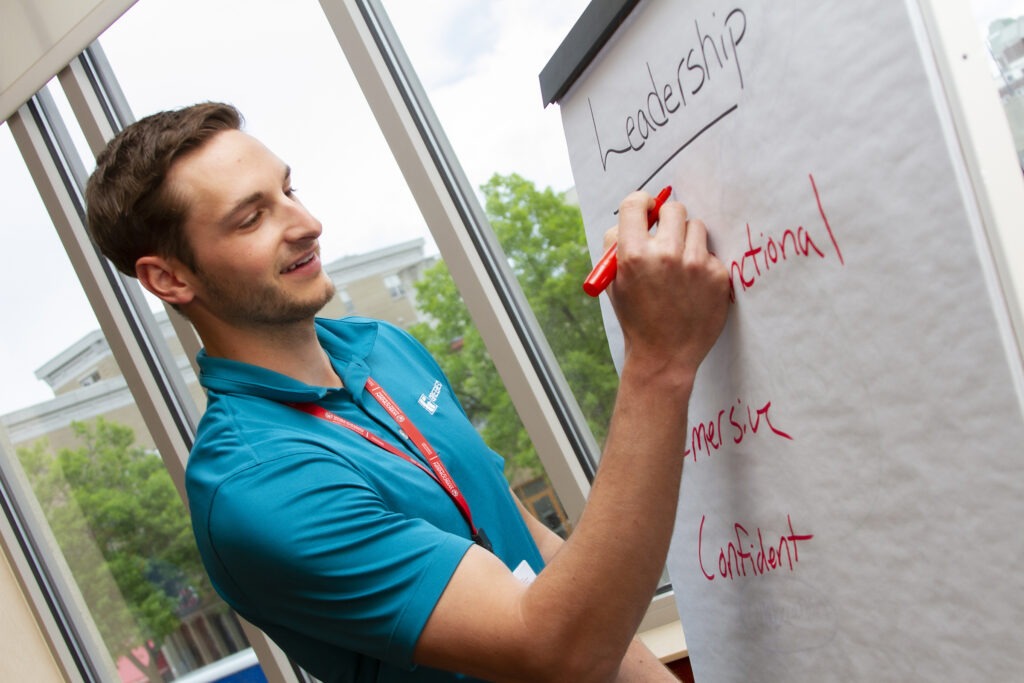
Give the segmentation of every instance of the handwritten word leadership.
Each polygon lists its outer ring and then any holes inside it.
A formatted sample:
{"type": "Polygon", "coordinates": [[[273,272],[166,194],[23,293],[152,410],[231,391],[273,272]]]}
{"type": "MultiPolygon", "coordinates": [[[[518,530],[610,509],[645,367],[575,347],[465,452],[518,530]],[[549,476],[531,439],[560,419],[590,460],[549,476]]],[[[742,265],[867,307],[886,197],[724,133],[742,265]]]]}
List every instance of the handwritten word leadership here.
{"type": "Polygon", "coordinates": [[[695,19],[696,44],[680,57],[673,67],[658,66],[658,76],[649,61],[644,65],[651,87],[641,104],[627,105],[629,113],[622,120],[620,101],[612,105],[616,110],[599,124],[593,101],[587,97],[594,129],[594,138],[598,148],[602,170],[608,170],[608,156],[625,154],[643,149],[649,138],[662,128],[669,126],[675,116],[697,97],[712,80],[715,74],[735,70],[739,89],[743,90],[743,74],[737,49],[747,32],[747,18],[742,9],[735,8],[726,15],[719,34],[714,36],[702,30],[699,21],[695,19]],[[613,142],[612,146],[606,147],[601,143],[602,130],[613,142]],[[608,120],[614,121],[609,128],[605,125],[608,120]]]}
{"type": "Polygon", "coordinates": [[[792,572],[799,561],[799,543],[809,541],[814,538],[814,534],[799,534],[795,532],[791,516],[787,514],[788,534],[784,533],[779,536],[777,543],[770,542],[766,549],[763,531],[758,527],[755,536],[739,523],[734,523],[735,544],[731,541],[719,548],[717,563],[717,575],[708,571],[703,560],[703,534],[706,515],[702,515],[698,535],[698,560],[702,574],[709,582],[719,577],[729,580],[733,580],[750,576],[758,577],[785,567],[792,572]]]}

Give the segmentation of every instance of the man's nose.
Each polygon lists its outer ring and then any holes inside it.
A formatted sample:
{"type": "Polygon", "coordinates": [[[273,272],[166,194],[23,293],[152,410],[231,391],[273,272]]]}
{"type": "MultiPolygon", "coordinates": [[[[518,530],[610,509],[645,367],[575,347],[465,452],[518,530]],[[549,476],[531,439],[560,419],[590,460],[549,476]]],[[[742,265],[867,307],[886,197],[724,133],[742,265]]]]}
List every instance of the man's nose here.
{"type": "Polygon", "coordinates": [[[293,200],[288,213],[288,226],[285,231],[287,239],[297,241],[320,238],[323,228],[321,222],[317,219],[299,202],[293,200]]]}

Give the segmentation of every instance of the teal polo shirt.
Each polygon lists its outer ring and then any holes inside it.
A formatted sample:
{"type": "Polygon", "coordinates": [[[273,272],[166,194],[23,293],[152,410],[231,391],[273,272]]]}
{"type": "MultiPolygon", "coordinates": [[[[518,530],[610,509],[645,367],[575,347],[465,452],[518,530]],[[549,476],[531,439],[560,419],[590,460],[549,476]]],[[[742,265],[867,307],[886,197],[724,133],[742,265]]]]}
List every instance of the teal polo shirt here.
{"type": "Polygon", "coordinates": [[[199,353],[200,382],[208,392],[208,403],[187,465],[186,484],[193,527],[201,557],[216,590],[234,610],[268,634],[291,658],[322,681],[445,681],[466,679],[411,663],[418,636],[471,542],[468,525],[444,489],[418,467],[374,445],[352,431],[290,407],[288,402],[314,402],[374,433],[423,462],[421,455],[363,385],[372,375],[436,449],[471,508],[474,523],[489,535],[495,554],[512,570],[524,560],[539,574],[543,563],[503,476],[503,459],[485,445],[465,414],[437,363],[415,339],[395,326],[363,318],[316,321],[317,335],[345,387],[340,389],[311,386],[260,367],[199,353]]]}

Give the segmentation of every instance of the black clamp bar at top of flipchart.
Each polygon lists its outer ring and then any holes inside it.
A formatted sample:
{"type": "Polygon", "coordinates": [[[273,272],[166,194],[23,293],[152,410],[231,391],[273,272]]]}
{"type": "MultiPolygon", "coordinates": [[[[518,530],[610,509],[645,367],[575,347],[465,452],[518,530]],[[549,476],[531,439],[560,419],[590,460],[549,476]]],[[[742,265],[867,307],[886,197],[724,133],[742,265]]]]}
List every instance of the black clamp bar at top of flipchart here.
{"type": "Polygon", "coordinates": [[[640,0],[592,0],[543,69],[539,75],[542,98],[545,107],[561,98],[590,63],[607,41],[611,37],[640,0]]]}

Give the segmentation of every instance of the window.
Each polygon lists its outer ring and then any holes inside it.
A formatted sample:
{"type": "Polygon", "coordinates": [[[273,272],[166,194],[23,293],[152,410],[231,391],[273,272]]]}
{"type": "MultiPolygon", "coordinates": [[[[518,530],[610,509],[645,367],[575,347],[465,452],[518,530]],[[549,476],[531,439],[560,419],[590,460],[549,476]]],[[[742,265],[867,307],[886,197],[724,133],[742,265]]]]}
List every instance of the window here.
{"type": "MultiPolygon", "coordinates": [[[[584,473],[593,474],[608,424],[618,381],[604,336],[599,304],[583,294],[580,286],[591,264],[572,186],[573,182],[557,107],[543,108],[537,76],[588,3],[582,0],[569,3],[455,3],[440,11],[406,0],[366,2],[378,18],[380,36],[392,44],[393,60],[408,70],[406,98],[415,98],[437,142],[432,154],[446,157],[450,166],[445,183],[465,193],[461,219],[471,224],[480,253],[491,249],[489,271],[505,307],[519,311],[519,331],[534,365],[542,370],[550,397],[575,443],[570,447],[584,473]]],[[[480,333],[470,327],[448,331],[446,337],[467,340],[480,333]]],[[[556,490],[565,485],[556,479],[556,490]]]]}
{"type": "Polygon", "coordinates": [[[355,312],[355,306],[351,297],[346,289],[339,289],[337,295],[343,306],[346,314],[351,314],[355,312]]]}
{"type": "Polygon", "coordinates": [[[549,482],[543,477],[537,477],[529,481],[514,486],[514,490],[522,502],[533,515],[562,536],[567,536],[571,531],[571,524],[558,502],[554,491],[549,482]]]}
{"type": "Polygon", "coordinates": [[[83,386],[89,386],[97,382],[100,378],[99,371],[93,371],[86,376],[81,379],[79,383],[83,386]]]}
{"type": "Polygon", "coordinates": [[[397,299],[405,296],[405,291],[403,283],[400,277],[394,274],[384,276],[384,285],[392,299],[397,299]]]}

